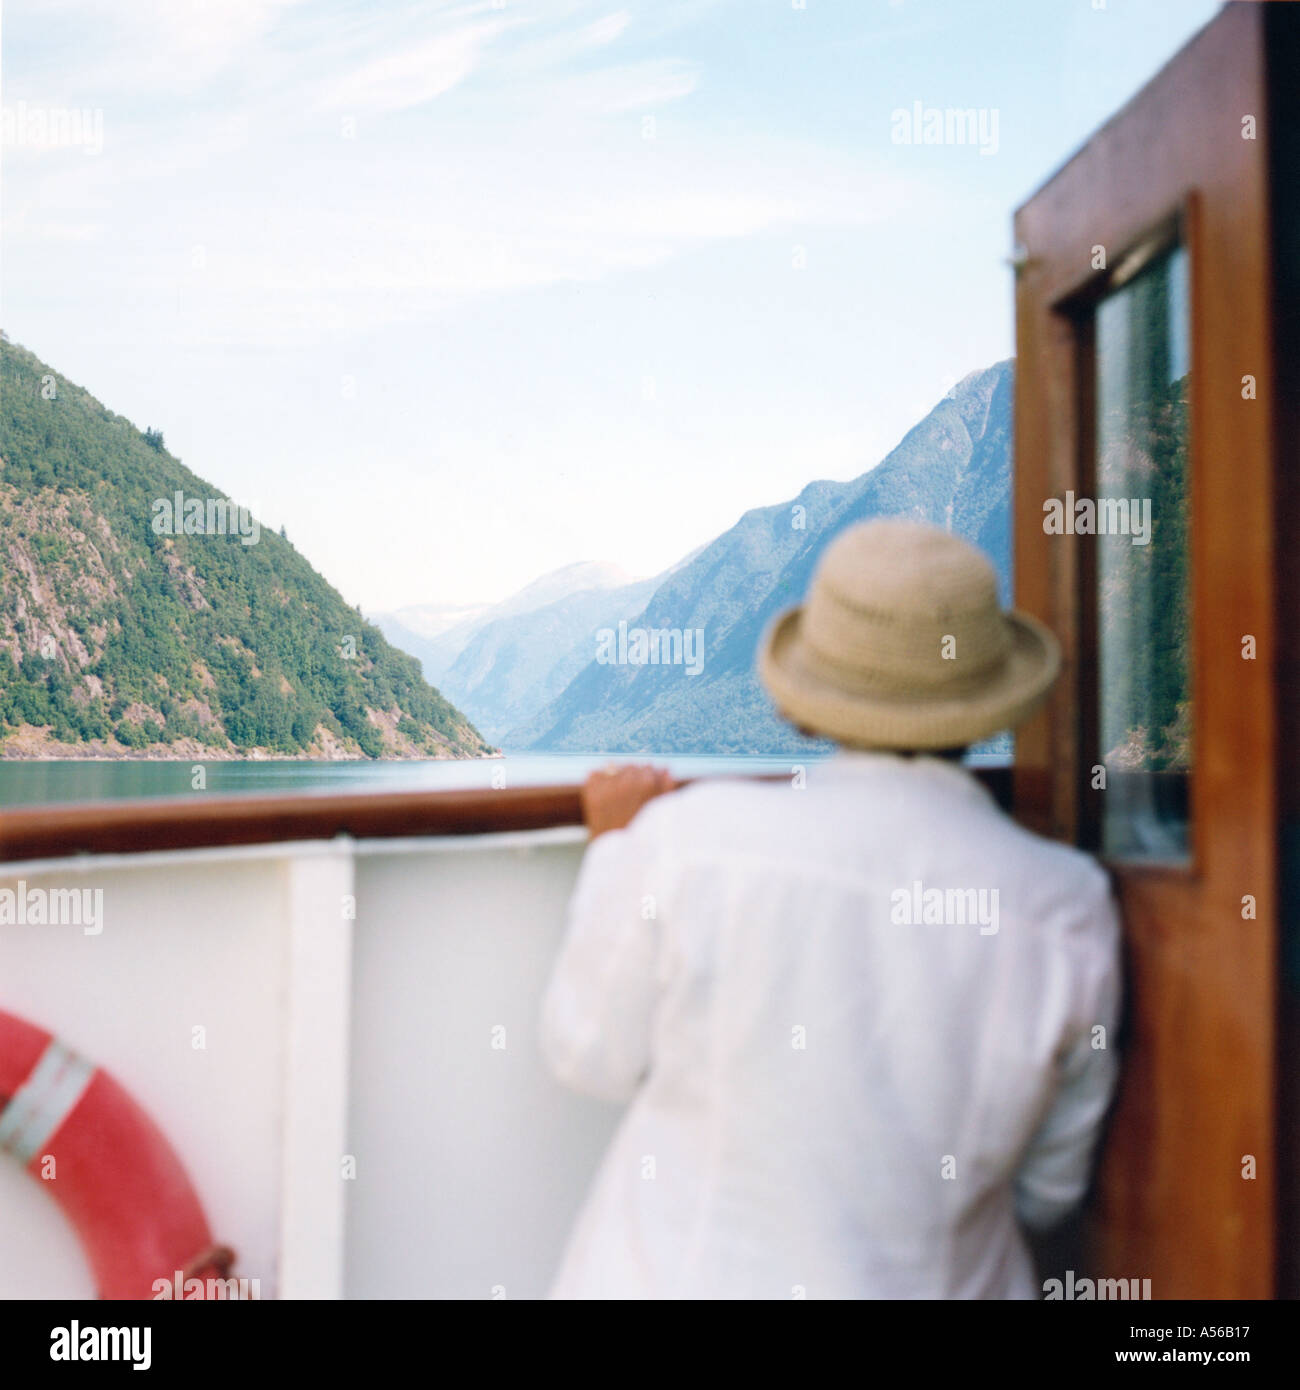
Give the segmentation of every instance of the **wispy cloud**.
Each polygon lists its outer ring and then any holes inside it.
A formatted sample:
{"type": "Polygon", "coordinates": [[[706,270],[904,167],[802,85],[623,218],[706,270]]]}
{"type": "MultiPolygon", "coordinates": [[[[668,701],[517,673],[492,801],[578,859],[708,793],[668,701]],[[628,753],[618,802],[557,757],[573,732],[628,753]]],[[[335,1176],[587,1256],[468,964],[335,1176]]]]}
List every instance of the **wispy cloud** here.
{"type": "Polygon", "coordinates": [[[107,240],[100,271],[152,298],[182,298],[188,340],[259,346],[287,346],[354,339],[388,324],[437,317],[442,305],[566,283],[587,284],[659,267],[694,248],[784,231],[793,244],[820,227],[869,225],[890,219],[904,203],[916,207],[918,191],[884,169],[793,143],[769,145],[756,165],[736,165],[724,143],[699,139],[683,149],[660,155],[637,140],[537,160],[525,151],[429,150],[413,175],[403,147],[375,150],[349,167],[282,169],[273,153],[254,170],[243,164],[246,198],[275,208],[274,217],[249,217],[244,207],[186,202],[162,238],[144,246],[107,240]]]}
{"type": "Polygon", "coordinates": [[[554,83],[548,90],[552,100],[577,110],[610,115],[664,105],[690,95],[697,89],[700,79],[698,67],[683,60],[669,58],[602,68],[598,71],[569,76],[554,83]]]}
{"type": "Polygon", "coordinates": [[[420,106],[460,85],[480,65],[491,42],[518,22],[506,19],[499,19],[465,25],[379,57],[330,82],[320,101],[323,106],[340,111],[398,111],[420,106]]]}
{"type": "Polygon", "coordinates": [[[115,90],[141,95],[168,92],[198,93],[216,79],[240,64],[292,11],[306,8],[306,0],[130,0],[108,4],[98,0],[40,0],[39,21],[47,41],[19,63],[7,63],[6,81],[37,85],[48,98],[75,89],[99,93],[115,90]]]}
{"type": "Polygon", "coordinates": [[[602,46],[614,41],[623,33],[631,21],[631,16],[625,11],[619,11],[603,17],[587,26],[582,32],[582,38],[587,45],[594,47],[602,46]]]}
{"type": "MultiPolygon", "coordinates": [[[[99,280],[121,295],[182,302],[188,340],[272,346],[335,339],[438,313],[441,301],[598,280],[653,268],[697,247],[774,232],[878,222],[920,194],[896,170],[769,133],[723,133],[689,123],[662,132],[643,127],[642,116],[683,103],[704,80],[699,62],[637,38],[656,29],[627,7],[611,10],[578,0],[499,9],[489,1],[339,10],[330,24],[289,0],[177,3],[147,0],[140,9],[157,26],[147,62],[177,62],[201,48],[221,14],[221,40],[204,56],[212,97],[173,105],[162,122],[150,99],[110,108],[102,159],[28,159],[6,206],[5,236],[17,262],[43,260],[39,247],[57,242],[100,245],[99,280]],[[213,77],[244,42],[250,45],[236,79],[213,77]]],[[[115,35],[119,45],[141,34],[138,12],[115,35]]]]}

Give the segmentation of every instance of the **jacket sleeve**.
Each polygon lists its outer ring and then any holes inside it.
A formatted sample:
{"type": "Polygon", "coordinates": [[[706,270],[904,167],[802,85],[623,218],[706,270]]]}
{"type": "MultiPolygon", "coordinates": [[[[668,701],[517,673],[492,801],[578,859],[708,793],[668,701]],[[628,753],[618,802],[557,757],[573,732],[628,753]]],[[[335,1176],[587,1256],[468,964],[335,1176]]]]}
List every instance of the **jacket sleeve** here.
{"type": "Polygon", "coordinates": [[[612,1102],[630,1099],[649,1066],[652,1017],[657,994],[655,965],[660,937],[656,916],[662,895],[651,824],[656,808],[646,807],[627,829],[602,834],[587,850],[569,908],[563,942],[542,1004],[541,1031],[542,1051],[555,1077],[573,1088],[612,1102]]]}
{"type": "Polygon", "coordinates": [[[1118,1058],[1115,1045],[1120,1005],[1121,986],[1118,954],[1119,926],[1114,904],[1107,892],[1101,912],[1107,920],[1101,938],[1106,943],[1099,959],[1093,958],[1090,985],[1084,999],[1080,1031],[1061,1061],[1056,1092],[1048,1113],[1035,1134],[1019,1168],[1014,1187],[1016,1212],[1024,1226],[1043,1231],[1063,1220],[1082,1199],[1088,1187],[1094,1151],[1118,1076],[1118,1058]]]}

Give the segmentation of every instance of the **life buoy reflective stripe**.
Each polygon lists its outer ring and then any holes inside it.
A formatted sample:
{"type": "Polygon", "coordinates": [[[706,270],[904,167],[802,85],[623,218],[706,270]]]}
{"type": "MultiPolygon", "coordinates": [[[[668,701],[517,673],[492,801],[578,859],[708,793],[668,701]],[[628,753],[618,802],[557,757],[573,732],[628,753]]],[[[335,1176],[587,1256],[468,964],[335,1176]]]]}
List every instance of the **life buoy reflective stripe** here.
{"type": "Polygon", "coordinates": [[[210,1258],[205,1269],[196,1269],[196,1259],[216,1249],[197,1195],[172,1147],[143,1109],[109,1075],[36,1026],[0,1010],[0,1148],[12,1153],[50,1192],[72,1222],[90,1262],[100,1298],[151,1298],[158,1279],[171,1285],[176,1271],[226,1274],[210,1258]]]}
{"type": "Polygon", "coordinates": [[[82,1096],[93,1075],[94,1067],[56,1039],[52,1039],[25,1081],[14,1094],[0,1116],[0,1149],[10,1153],[25,1165],[36,1155],[43,1153],[52,1137],[82,1096]]]}

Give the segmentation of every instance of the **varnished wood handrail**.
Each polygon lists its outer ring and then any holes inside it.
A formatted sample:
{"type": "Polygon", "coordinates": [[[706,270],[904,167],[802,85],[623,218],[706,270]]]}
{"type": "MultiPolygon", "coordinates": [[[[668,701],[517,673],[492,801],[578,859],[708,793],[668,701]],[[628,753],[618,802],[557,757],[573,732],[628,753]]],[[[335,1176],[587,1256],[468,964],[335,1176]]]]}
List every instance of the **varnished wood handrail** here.
{"type": "MultiPolygon", "coordinates": [[[[338,794],[224,796],[146,799],[24,808],[0,814],[0,864],[84,854],[130,853],[331,839],[345,835],[356,839],[457,836],[574,826],[582,823],[579,784],[486,789],[338,794]]],[[[1010,804],[1011,768],[976,768],[976,774],[1004,806],[1010,804]]]]}
{"type": "Polygon", "coordinates": [[[530,830],[582,823],[578,786],[550,785],[512,788],[282,796],[273,794],[151,799],[42,807],[0,814],[0,863],[80,853],[122,853],[329,839],[341,836],[376,838],[481,834],[509,830],[530,830]]]}

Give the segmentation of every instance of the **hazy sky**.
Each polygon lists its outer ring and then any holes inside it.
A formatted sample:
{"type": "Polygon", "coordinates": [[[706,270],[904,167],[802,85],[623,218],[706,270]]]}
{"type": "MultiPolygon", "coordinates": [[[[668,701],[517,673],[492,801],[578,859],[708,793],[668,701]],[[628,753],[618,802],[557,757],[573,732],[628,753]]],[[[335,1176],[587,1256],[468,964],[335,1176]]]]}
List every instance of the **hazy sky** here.
{"type": "Polygon", "coordinates": [[[491,0],[469,4],[320,0],[8,0],[3,15],[3,323],[10,335],[140,426],[155,425],[185,464],[278,525],[345,595],[371,612],[408,603],[492,600],[569,561],[607,558],[649,575],[732,524],[745,509],[790,497],[814,477],[849,478],[875,463],[960,377],[1013,352],[1009,218],[1019,204],[1218,8],[1199,0],[796,0],[491,0]],[[985,146],[899,144],[898,108],[981,110],[985,146]],[[58,108],[89,113],[67,141],[40,144],[40,114],[58,108]]]}

